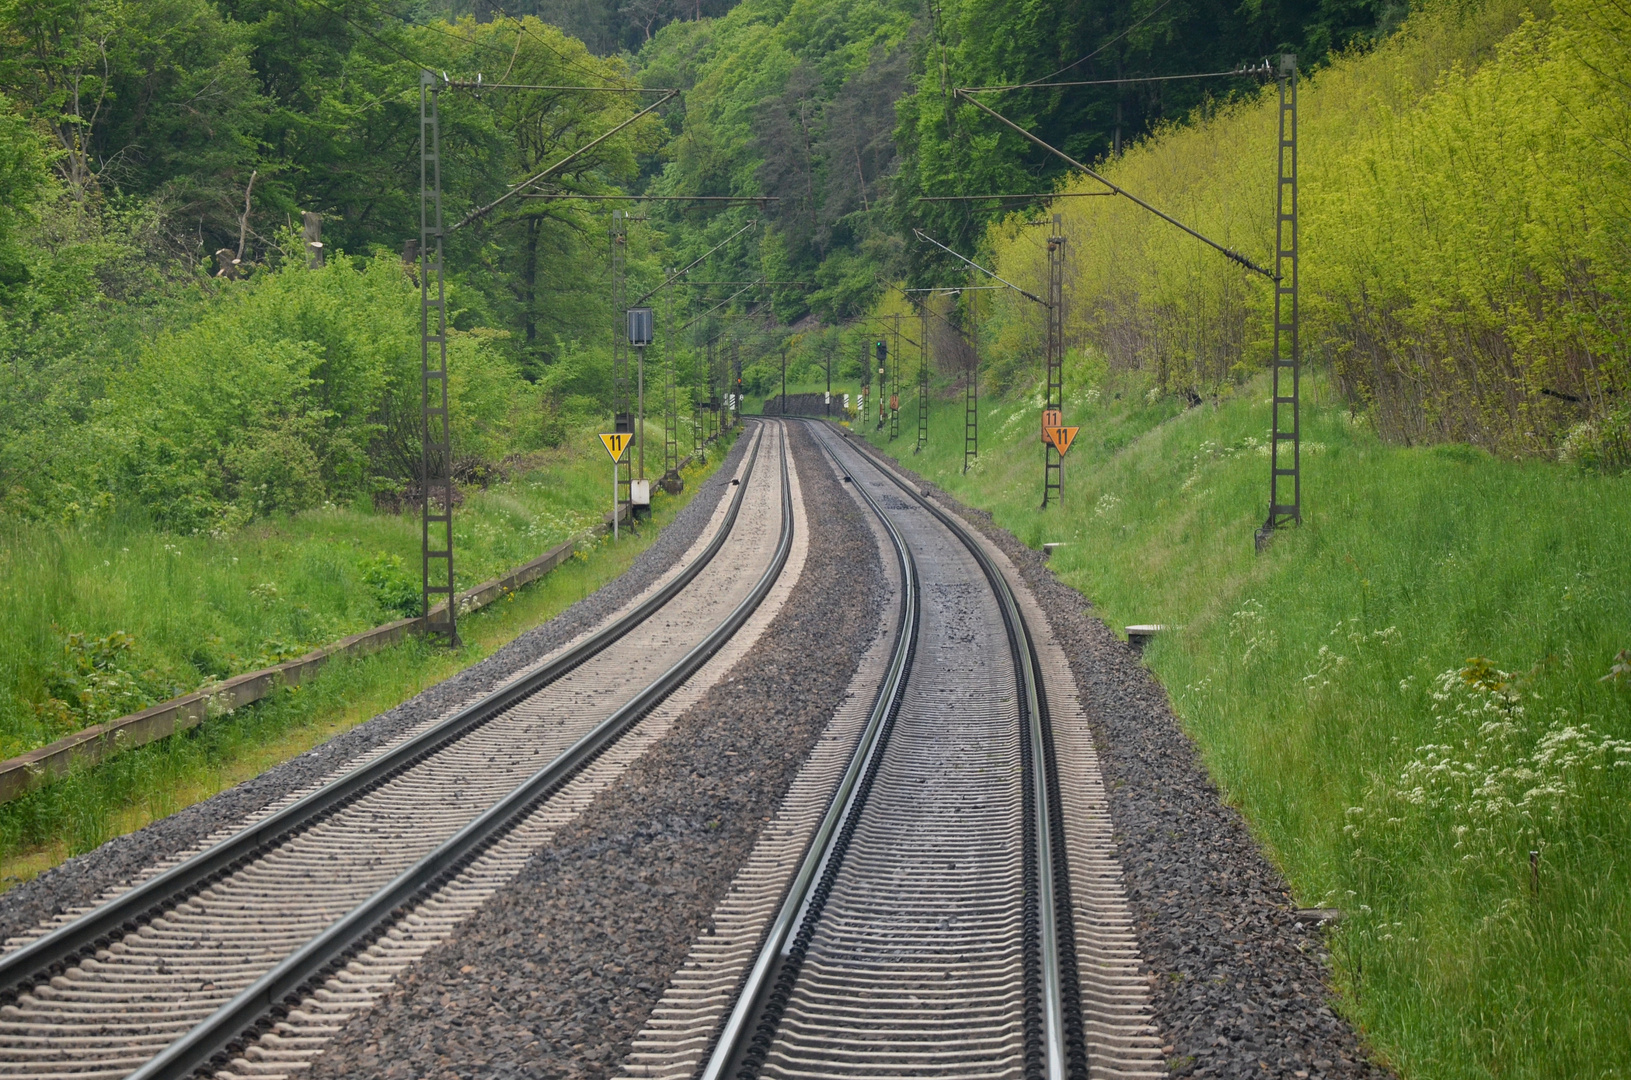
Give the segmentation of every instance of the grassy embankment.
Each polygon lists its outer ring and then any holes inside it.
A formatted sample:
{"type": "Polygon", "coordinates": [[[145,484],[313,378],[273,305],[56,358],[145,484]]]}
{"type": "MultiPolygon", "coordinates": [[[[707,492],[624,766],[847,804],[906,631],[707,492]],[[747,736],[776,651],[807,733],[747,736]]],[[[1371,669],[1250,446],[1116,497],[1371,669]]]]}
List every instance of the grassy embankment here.
{"type": "MultiPolygon", "coordinates": [[[[12,755],[81,727],[192,689],[209,678],[264,666],[418,609],[418,519],[357,508],[328,507],[250,525],[232,537],[176,537],[128,523],[62,527],[7,523],[0,548],[0,595],[11,617],[0,634],[0,752],[12,755]]],[[[388,709],[483,657],[620,574],[651,541],[657,529],[642,527],[635,536],[584,542],[575,558],[516,594],[460,621],[464,646],[454,652],[412,641],[366,658],[334,661],[311,683],[114,759],[0,807],[0,889],[29,878],[69,857],[223,790],[388,709]]],[[[537,454],[510,481],[468,494],[456,517],[457,573],[460,589],[488,579],[590,529],[609,508],[610,466],[593,434],[584,431],[563,449],[537,454]]],[[[687,489],[678,499],[654,492],[654,524],[664,526],[723,457],[723,447],[686,473],[687,489]]]]}
{"type": "Polygon", "coordinates": [[[1631,670],[1609,678],[1619,650],[1631,648],[1631,476],[1603,477],[1552,463],[1503,461],[1461,444],[1412,449],[1385,445],[1329,398],[1305,413],[1304,522],[1255,556],[1252,532],[1266,514],[1268,405],[1261,382],[1216,409],[1147,398],[1148,384],[1135,374],[1074,395],[1066,414],[1083,429],[1068,462],[1064,506],[1040,512],[1039,399],[988,399],[981,404],[981,459],[967,476],[961,470],[962,399],[935,402],[928,449],[914,456],[911,432],[892,444],[868,423],[861,429],[884,449],[1031,544],[1064,540],[1051,564],[1112,626],[1155,621],[1176,627],[1145,654],[1227,798],[1240,807],[1303,904],[1339,906],[1349,914],[1333,937],[1341,1007],[1364,1028],[1379,1053],[1408,1077],[1610,1077],[1631,1067],[1631,817],[1631,670]],[[1529,851],[1539,850],[1539,893],[1532,893],[1529,851]]]}

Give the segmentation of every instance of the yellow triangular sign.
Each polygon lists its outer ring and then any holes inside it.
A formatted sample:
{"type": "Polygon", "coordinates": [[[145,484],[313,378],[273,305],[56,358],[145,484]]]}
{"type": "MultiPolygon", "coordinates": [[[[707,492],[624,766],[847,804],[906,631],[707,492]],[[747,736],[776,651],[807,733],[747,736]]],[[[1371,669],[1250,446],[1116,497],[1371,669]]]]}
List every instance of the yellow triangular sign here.
{"type": "Polygon", "coordinates": [[[1079,426],[1058,426],[1046,428],[1046,432],[1050,440],[1061,456],[1065,455],[1072,444],[1079,430],[1079,426]]]}
{"type": "Polygon", "coordinates": [[[614,463],[620,461],[624,453],[632,440],[632,433],[602,433],[598,435],[614,463]]]}

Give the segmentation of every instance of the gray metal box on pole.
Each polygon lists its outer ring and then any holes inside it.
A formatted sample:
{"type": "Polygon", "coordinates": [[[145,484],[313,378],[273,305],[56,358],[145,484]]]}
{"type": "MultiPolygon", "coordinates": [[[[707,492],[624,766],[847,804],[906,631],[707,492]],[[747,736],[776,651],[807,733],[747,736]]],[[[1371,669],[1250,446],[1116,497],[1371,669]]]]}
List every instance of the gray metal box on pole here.
{"type": "Polygon", "coordinates": [[[654,313],[651,307],[638,307],[628,309],[628,344],[639,347],[650,346],[654,340],[654,313]]]}

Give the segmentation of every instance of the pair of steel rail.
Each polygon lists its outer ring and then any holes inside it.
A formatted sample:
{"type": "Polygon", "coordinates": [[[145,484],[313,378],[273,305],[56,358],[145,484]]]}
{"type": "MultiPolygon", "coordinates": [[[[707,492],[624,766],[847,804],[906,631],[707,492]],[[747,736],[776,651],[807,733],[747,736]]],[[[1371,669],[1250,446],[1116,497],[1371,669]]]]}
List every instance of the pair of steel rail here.
{"type": "MultiPolygon", "coordinates": [[[[953,534],[978,563],[1001,611],[1020,694],[1021,753],[1023,759],[1026,901],[1024,936],[1026,993],[1025,1072],[1028,1080],[1076,1080],[1088,1076],[1076,965],[1060,794],[1040,661],[1026,623],[1005,576],[969,530],[869,453],[868,463],[953,534]]],[[[856,749],[792,882],[700,1076],[701,1080],[754,1080],[764,1062],[849,845],[858,827],[902,701],[916,651],[922,601],[918,571],[910,548],[892,519],[862,483],[854,486],[880,521],[893,546],[903,585],[894,651],[856,749]]],[[[853,478],[834,452],[822,425],[810,422],[820,444],[847,481],[853,478]]]]}
{"type": "MultiPolygon", "coordinates": [[[[617,740],[692,675],[748,620],[779,577],[791,550],[794,524],[786,439],[781,440],[781,529],[776,552],[754,588],[721,623],[666,671],[558,757],[364,902],[335,922],[133,1073],[130,1080],[178,1080],[210,1065],[225,1065],[233,1050],[288,1012],[305,992],[384,932],[393,920],[444,885],[617,740]]],[[[630,612],[597,631],[538,670],[505,685],[438,724],[278,812],[143,883],[93,911],[0,958],[0,1001],[14,1001],[22,994],[267,853],[285,841],[467,735],[600,653],[678,596],[719,553],[734,528],[760,450],[757,442],[722,522],[707,547],[687,567],[630,612]]]]}

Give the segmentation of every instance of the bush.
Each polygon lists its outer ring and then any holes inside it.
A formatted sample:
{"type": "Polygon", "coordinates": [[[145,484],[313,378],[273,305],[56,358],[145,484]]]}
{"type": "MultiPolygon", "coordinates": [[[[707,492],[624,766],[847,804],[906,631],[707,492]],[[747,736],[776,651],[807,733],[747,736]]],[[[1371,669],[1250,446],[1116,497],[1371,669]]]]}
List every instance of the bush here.
{"type": "Polygon", "coordinates": [[[43,676],[47,699],[34,707],[39,718],[58,736],[140,710],[181,692],[181,688],[167,683],[153,670],[134,672],[128,670],[136,639],[122,630],[99,637],[77,632],[62,634],[61,654],[43,676]]]}
{"type": "MultiPolygon", "coordinates": [[[[361,262],[337,253],[317,271],[291,265],[225,286],[225,291],[194,324],[159,336],[97,405],[93,440],[104,449],[92,465],[93,485],[148,509],[161,526],[181,532],[230,528],[255,516],[300,510],[330,500],[348,500],[415,475],[419,461],[418,290],[393,257],[361,262]]],[[[449,390],[455,458],[498,460],[517,444],[538,439],[523,420],[539,408],[539,397],[499,347],[501,336],[488,331],[449,332],[449,390]]]]}

